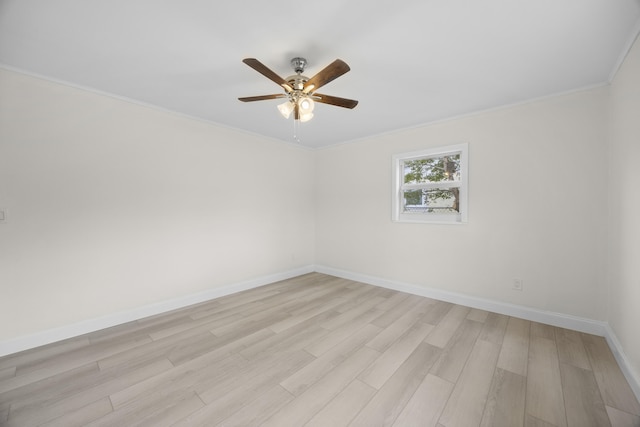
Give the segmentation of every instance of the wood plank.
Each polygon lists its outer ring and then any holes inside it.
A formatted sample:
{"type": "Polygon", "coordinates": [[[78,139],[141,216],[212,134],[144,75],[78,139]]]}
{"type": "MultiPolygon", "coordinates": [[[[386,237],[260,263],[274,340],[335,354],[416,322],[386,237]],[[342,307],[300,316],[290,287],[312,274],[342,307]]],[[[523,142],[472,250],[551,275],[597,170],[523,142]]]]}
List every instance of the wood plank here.
{"type": "MultiPolygon", "coordinates": [[[[182,353],[178,348],[185,345],[185,340],[192,340],[191,334],[187,333],[177,336],[173,335],[158,341],[154,341],[139,347],[121,352],[99,360],[98,365],[103,370],[151,361],[170,357],[174,358],[176,366],[194,361],[197,365],[199,360],[206,360],[206,364],[211,364],[228,356],[232,353],[243,349],[275,334],[267,328],[248,328],[239,330],[237,334],[228,334],[223,337],[214,337],[211,350],[205,353],[198,351],[196,355],[191,354],[187,359],[183,356],[189,352],[182,353]],[[254,333],[251,329],[257,329],[254,333]]],[[[212,335],[208,332],[204,336],[211,340],[212,335]]]]}
{"type": "MultiPolygon", "coordinates": [[[[195,320],[188,316],[184,316],[181,323],[171,322],[171,325],[165,325],[161,328],[156,328],[155,332],[148,333],[153,340],[157,340],[176,335],[181,335],[187,332],[191,334],[209,332],[212,328],[221,327],[221,325],[232,323],[241,319],[246,318],[236,313],[225,316],[224,320],[230,319],[228,322],[224,322],[215,317],[205,317],[195,320]]],[[[262,311],[265,307],[258,306],[262,311]]]]}
{"type": "Polygon", "coordinates": [[[87,335],[73,338],[49,344],[36,348],[0,357],[0,369],[23,367],[42,362],[44,360],[49,360],[63,354],[68,354],[77,350],[91,345],[91,341],[87,335]]]}
{"type": "Polygon", "coordinates": [[[525,427],[558,427],[554,425],[543,420],[541,420],[526,413],[525,418],[525,427]]]}
{"type": "Polygon", "coordinates": [[[427,374],[425,378],[406,405],[394,423],[393,427],[427,427],[436,426],[453,389],[454,384],[448,381],[442,379],[432,374],[427,374]]]}
{"type": "Polygon", "coordinates": [[[297,396],[311,386],[343,361],[348,357],[357,351],[373,336],[379,332],[379,327],[369,324],[352,335],[350,339],[346,339],[305,366],[279,383],[279,384],[292,394],[297,396]]]}
{"type": "Polygon", "coordinates": [[[299,297],[295,299],[298,303],[288,310],[292,317],[302,315],[318,308],[322,308],[329,309],[340,306],[345,300],[345,291],[346,287],[343,281],[335,281],[338,283],[327,283],[324,285],[315,285],[316,289],[314,292],[307,294],[303,297],[299,297]]]}
{"type": "Polygon", "coordinates": [[[364,382],[379,390],[382,386],[407,359],[435,326],[420,322],[414,325],[405,333],[375,361],[365,370],[359,375],[359,379],[364,382]]]}
{"type": "Polygon", "coordinates": [[[117,340],[126,337],[130,338],[147,336],[153,338],[153,334],[165,330],[169,330],[175,328],[179,330],[192,324],[193,320],[185,311],[175,311],[167,314],[166,316],[156,317],[154,321],[146,321],[142,320],[134,321],[120,325],[114,326],[90,335],[90,340],[92,344],[97,344],[106,341],[117,340]]]}
{"type": "Polygon", "coordinates": [[[303,366],[311,360],[312,356],[303,351],[296,351],[291,353],[278,356],[276,363],[271,363],[264,369],[260,366],[249,365],[246,369],[236,372],[215,383],[211,383],[209,387],[203,390],[197,389],[198,396],[207,405],[195,411],[187,417],[181,420],[179,425],[188,426],[207,426],[223,424],[224,420],[247,408],[248,403],[258,399],[270,391],[278,381],[303,366]]]}
{"type": "Polygon", "coordinates": [[[552,424],[558,427],[566,427],[567,423],[565,413],[565,409],[558,357],[555,341],[538,335],[531,335],[528,366],[527,385],[526,413],[534,417],[552,424]]]}
{"type": "Polygon", "coordinates": [[[497,368],[495,372],[480,426],[483,427],[516,427],[524,425],[525,413],[526,378],[503,369],[497,368]]]}
{"type": "MultiPolygon", "coordinates": [[[[73,393],[72,388],[76,387],[74,379],[79,378],[98,373],[99,371],[96,363],[90,363],[83,366],[53,376],[42,380],[27,384],[21,387],[9,390],[0,394],[0,411],[8,410],[10,406],[13,406],[12,411],[19,417],[21,412],[20,408],[26,408],[42,406],[42,402],[50,402],[57,394],[57,388],[62,384],[68,384],[66,388],[70,390],[69,394],[73,393]]],[[[56,417],[51,415],[51,417],[42,419],[42,421],[56,417]]],[[[64,396],[64,385],[62,392],[64,396]]],[[[82,390],[82,385],[79,389],[82,390]]]]}
{"type": "MultiPolygon", "coordinates": [[[[23,425],[37,425],[80,409],[104,397],[115,391],[149,379],[165,373],[173,367],[166,359],[146,364],[133,365],[124,369],[116,369],[104,372],[97,370],[81,370],[77,369],[63,375],[33,384],[20,390],[23,395],[20,399],[15,400],[11,407],[11,419],[23,425]]],[[[12,400],[17,398],[13,395],[12,400]]]]}
{"type": "Polygon", "coordinates": [[[279,333],[293,327],[298,325],[303,322],[322,314],[332,310],[341,303],[341,298],[325,299],[324,298],[319,301],[313,303],[312,306],[306,305],[301,313],[298,309],[292,311],[292,315],[291,316],[273,324],[269,325],[269,329],[273,330],[274,332],[279,333]]]}
{"type": "Polygon", "coordinates": [[[130,335],[120,336],[81,347],[71,351],[58,354],[54,357],[43,359],[24,365],[18,366],[16,372],[16,379],[23,377],[40,378],[48,376],[52,372],[56,373],[63,372],[68,369],[72,369],[95,361],[98,355],[108,355],[113,354],[143,345],[151,341],[147,334],[140,335],[134,332],[130,335]]]}
{"type": "Polygon", "coordinates": [[[500,347],[487,341],[477,340],[458,381],[455,386],[439,421],[443,425],[447,427],[464,427],[480,424],[490,388],[496,363],[500,352],[500,347]]]}
{"type": "Polygon", "coordinates": [[[607,413],[612,426],[613,427],[640,427],[640,416],[633,415],[609,406],[606,406],[607,413]]]}
{"type": "Polygon", "coordinates": [[[556,328],[555,331],[559,359],[561,363],[566,363],[583,369],[590,370],[592,369],[580,333],[562,328],[556,328]]]}
{"type": "Polygon", "coordinates": [[[215,335],[219,337],[231,333],[237,333],[239,329],[247,328],[252,329],[255,327],[263,327],[287,318],[290,316],[287,312],[288,308],[295,306],[296,302],[288,300],[272,306],[267,306],[253,314],[245,316],[238,320],[220,326],[216,325],[210,331],[215,335]]]}
{"type": "Polygon", "coordinates": [[[431,369],[431,373],[452,383],[456,382],[465,365],[483,326],[482,324],[471,320],[465,319],[447,345],[443,350],[438,360],[431,369]]]}
{"type": "Polygon", "coordinates": [[[173,345],[165,349],[167,358],[176,366],[183,364],[200,356],[211,352],[223,346],[234,339],[228,336],[221,338],[215,336],[209,331],[204,332],[189,336],[192,331],[188,331],[190,334],[181,334],[181,339],[174,341],[173,345]]]}
{"type": "Polygon", "coordinates": [[[425,323],[434,325],[438,325],[451,309],[455,305],[450,303],[442,301],[436,301],[436,303],[429,306],[429,308],[420,320],[425,323]]]}
{"type": "Polygon", "coordinates": [[[495,344],[501,346],[505,335],[509,317],[507,316],[495,313],[488,313],[484,325],[480,334],[479,339],[494,343],[495,344]]]}
{"type": "Polygon", "coordinates": [[[338,315],[328,320],[321,325],[328,330],[333,330],[337,329],[343,325],[352,321],[376,306],[385,300],[384,298],[378,296],[374,293],[371,297],[354,306],[353,308],[338,315]]]}
{"type": "Polygon", "coordinates": [[[12,367],[8,367],[1,370],[0,371],[0,381],[5,380],[6,380],[15,376],[16,371],[16,367],[14,366],[12,367]]]}
{"type": "Polygon", "coordinates": [[[453,336],[468,314],[470,309],[462,306],[454,305],[451,308],[429,335],[425,341],[427,343],[437,347],[444,348],[453,336]]]}
{"type": "Polygon", "coordinates": [[[283,292],[283,287],[278,287],[273,284],[262,288],[258,288],[247,291],[241,292],[216,299],[205,303],[201,306],[189,311],[189,315],[194,321],[204,317],[211,317],[215,315],[220,315],[220,318],[231,313],[237,313],[243,310],[243,306],[247,306],[264,305],[263,300],[270,297],[274,297],[283,292]]]}
{"type": "Polygon", "coordinates": [[[530,333],[532,337],[537,336],[535,337],[547,338],[545,339],[555,340],[555,329],[553,326],[540,323],[536,322],[531,322],[531,329],[530,333]]]}
{"type": "Polygon", "coordinates": [[[390,298],[377,305],[376,308],[379,309],[384,310],[380,316],[371,322],[373,324],[382,328],[386,328],[395,322],[400,318],[413,309],[421,303],[421,298],[413,295],[397,293],[395,297],[390,298]],[[391,304],[397,302],[394,306],[391,304]],[[390,306],[390,308],[386,309],[384,308],[390,306]]]}
{"type": "Polygon", "coordinates": [[[337,311],[344,314],[365,304],[370,307],[376,307],[381,304],[382,304],[388,300],[388,290],[383,289],[357,282],[351,282],[352,284],[347,286],[349,292],[344,294],[344,303],[337,308],[337,311]],[[368,305],[373,297],[377,300],[373,305],[368,305]]]}
{"type": "Polygon", "coordinates": [[[359,350],[310,387],[286,406],[265,421],[262,426],[286,427],[284,426],[299,427],[307,422],[356,378],[359,373],[363,370],[379,356],[378,352],[365,346],[359,350]]]}
{"type": "Polygon", "coordinates": [[[321,320],[334,316],[333,312],[329,312],[318,315],[318,319],[313,318],[308,320],[303,323],[250,345],[239,351],[242,356],[248,360],[252,360],[260,357],[268,352],[274,352],[286,350],[302,349],[315,341],[324,337],[330,332],[318,324],[321,320]]]}
{"type": "Polygon", "coordinates": [[[593,371],[605,404],[609,406],[640,417],[640,405],[633,393],[604,338],[586,334],[581,334],[593,371]]]}
{"type": "MultiPolygon", "coordinates": [[[[243,407],[230,416],[224,419],[220,424],[226,427],[238,427],[255,426],[259,425],[261,421],[271,416],[282,408],[295,397],[278,385],[275,385],[265,393],[261,393],[256,399],[249,401],[245,401],[246,403],[243,407]]],[[[190,427],[194,424],[186,423],[184,427],[190,427]]],[[[179,427],[182,423],[177,423],[175,427],[179,427]]]]}
{"type": "MultiPolygon", "coordinates": [[[[396,320],[388,326],[366,345],[380,352],[384,352],[388,348],[404,333],[411,327],[418,322],[420,318],[428,308],[430,301],[424,302],[417,301],[418,303],[414,305],[396,320]]],[[[374,320],[373,324],[379,325],[374,320]]]]}
{"type": "Polygon", "coordinates": [[[528,355],[529,351],[530,322],[525,320],[511,317],[509,318],[500,354],[497,365],[500,368],[522,376],[527,376],[528,355]]]}
{"type": "Polygon", "coordinates": [[[88,427],[100,427],[144,425],[158,427],[172,426],[176,422],[177,422],[205,405],[198,396],[192,392],[180,391],[171,391],[152,399],[147,399],[143,402],[124,406],[92,422],[85,425],[88,427]]]}
{"type": "Polygon", "coordinates": [[[149,400],[156,396],[161,398],[167,390],[191,390],[196,384],[200,384],[208,381],[214,381],[226,374],[232,372],[240,366],[244,366],[246,361],[238,355],[233,354],[221,360],[217,360],[209,369],[189,363],[176,367],[170,369],[147,379],[135,383],[127,387],[123,387],[119,390],[111,393],[110,397],[112,404],[116,410],[139,400],[149,400]]]}
{"type": "Polygon", "coordinates": [[[377,390],[366,384],[356,379],[349,384],[344,390],[333,399],[304,426],[306,427],[346,426],[370,400],[377,390]]]}
{"type": "Polygon", "coordinates": [[[567,420],[568,426],[593,427],[610,427],[610,423],[604,403],[601,398],[597,383],[591,370],[587,370],[565,363],[560,363],[560,370],[563,389],[567,420]]]}
{"type": "Polygon", "coordinates": [[[7,421],[9,413],[9,406],[5,407],[7,408],[1,409],[0,410],[0,423],[3,423],[1,425],[6,426],[5,422],[7,421]]]}
{"type": "Polygon", "coordinates": [[[39,425],[39,427],[84,427],[89,423],[109,414],[113,409],[109,399],[105,397],[80,408],[72,411],[67,412],[63,415],[59,417],[39,425]]]}
{"type": "Polygon", "coordinates": [[[440,348],[422,342],[389,379],[349,425],[354,427],[358,426],[369,427],[392,425],[414,393],[423,381],[432,365],[440,354],[440,348]]]}
{"type": "Polygon", "coordinates": [[[478,309],[472,308],[467,316],[467,319],[482,323],[484,323],[486,320],[489,314],[487,311],[478,309]]]}
{"type": "Polygon", "coordinates": [[[369,322],[380,315],[380,310],[376,308],[372,308],[335,329],[330,331],[327,335],[315,340],[303,348],[314,356],[319,357],[332,348],[347,339],[352,339],[353,335],[358,333],[366,327],[374,327],[380,329],[369,322]]]}
{"type": "Polygon", "coordinates": [[[111,369],[115,367],[154,361],[152,360],[167,359],[172,355],[175,361],[181,360],[180,353],[180,348],[189,348],[187,351],[191,352],[189,344],[194,343],[198,343],[206,339],[221,342],[220,338],[214,337],[209,331],[191,333],[193,331],[188,331],[183,334],[169,336],[160,340],[150,341],[144,344],[98,359],[98,365],[101,370],[111,369]]]}
{"type": "Polygon", "coordinates": [[[130,340],[128,339],[124,340],[120,339],[116,342],[105,342],[81,347],[74,351],[67,353],[63,353],[49,359],[44,359],[35,364],[18,368],[15,376],[0,382],[0,394],[29,384],[55,376],[86,365],[93,362],[98,358],[105,357],[130,349],[151,341],[151,338],[138,339],[137,337],[130,340]]]}
{"type": "MultiPolygon", "coordinates": [[[[393,292],[386,300],[376,306],[376,308],[382,310],[386,313],[388,312],[392,312],[396,313],[398,311],[397,307],[405,307],[409,304],[409,299],[416,296],[407,293],[399,292],[393,292]]],[[[378,319],[373,323],[377,326],[383,328],[399,317],[400,316],[396,314],[397,317],[390,318],[385,324],[378,324],[378,319]]],[[[400,315],[403,313],[400,309],[400,315]]]]}
{"type": "Polygon", "coordinates": [[[290,352],[279,352],[271,354],[266,354],[256,362],[247,361],[216,376],[196,384],[193,388],[207,405],[215,402],[226,401],[228,397],[238,390],[246,390],[247,396],[265,383],[277,384],[285,378],[304,366],[315,358],[302,350],[295,350],[290,352]]]}

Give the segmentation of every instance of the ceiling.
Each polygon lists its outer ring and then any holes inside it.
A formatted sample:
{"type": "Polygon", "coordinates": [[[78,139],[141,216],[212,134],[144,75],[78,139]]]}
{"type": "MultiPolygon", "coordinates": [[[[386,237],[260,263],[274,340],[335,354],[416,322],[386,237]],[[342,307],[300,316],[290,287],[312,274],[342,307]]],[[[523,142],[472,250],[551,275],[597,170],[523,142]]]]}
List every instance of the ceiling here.
{"type": "Polygon", "coordinates": [[[255,57],[282,77],[294,74],[289,64],[291,57],[302,56],[309,62],[304,74],[310,77],[339,57],[350,65],[351,71],[323,87],[321,93],[359,100],[359,105],[353,110],[317,103],[314,119],[298,126],[300,144],[310,147],[328,146],[493,108],[609,82],[640,29],[640,0],[355,0],[327,0],[312,2],[285,0],[173,0],[0,0],[0,65],[7,68],[150,105],[271,138],[294,142],[294,120],[281,118],[275,106],[282,100],[241,103],[237,97],[280,93],[280,87],[241,62],[244,57],[255,57]]]}

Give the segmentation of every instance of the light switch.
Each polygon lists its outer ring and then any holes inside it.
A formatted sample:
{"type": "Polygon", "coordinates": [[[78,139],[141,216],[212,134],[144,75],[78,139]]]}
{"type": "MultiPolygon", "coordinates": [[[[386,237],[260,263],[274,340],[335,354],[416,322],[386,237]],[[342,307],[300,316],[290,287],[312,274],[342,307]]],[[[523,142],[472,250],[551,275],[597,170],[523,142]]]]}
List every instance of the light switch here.
{"type": "Polygon", "coordinates": [[[5,209],[0,208],[0,223],[5,222],[7,217],[5,209]]]}

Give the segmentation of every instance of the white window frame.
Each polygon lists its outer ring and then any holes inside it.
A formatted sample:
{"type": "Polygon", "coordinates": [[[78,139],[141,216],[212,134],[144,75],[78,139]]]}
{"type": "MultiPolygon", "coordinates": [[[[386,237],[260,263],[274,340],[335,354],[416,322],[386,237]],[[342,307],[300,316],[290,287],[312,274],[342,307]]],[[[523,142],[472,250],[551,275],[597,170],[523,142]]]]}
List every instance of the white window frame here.
{"type": "Polygon", "coordinates": [[[423,150],[393,155],[392,169],[393,173],[392,218],[393,222],[428,223],[457,224],[463,224],[468,222],[468,143],[436,147],[423,150]],[[404,162],[423,158],[440,157],[450,154],[460,154],[460,181],[444,181],[436,183],[404,184],[404,162]],[[403,191],[428,188],[459,188],[459,213],[407,212],[403,212],[403,191]]]}

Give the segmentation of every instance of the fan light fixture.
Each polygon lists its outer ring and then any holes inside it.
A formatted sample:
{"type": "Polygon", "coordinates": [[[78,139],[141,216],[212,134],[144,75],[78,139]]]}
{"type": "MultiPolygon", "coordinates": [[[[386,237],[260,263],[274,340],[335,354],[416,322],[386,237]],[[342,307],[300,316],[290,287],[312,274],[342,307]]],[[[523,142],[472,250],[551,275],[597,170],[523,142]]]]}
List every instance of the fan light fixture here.
{"type": "Polygon", "coordinates": [[[287,98],[287,101],[277,106],[280,113],[287,120],[293,112],[294,121],[306,122],[313,118],[313,112],[316,102],[352,109],[357,105],[359,101],[316,93],[317,89],[349,71],[349,66],[341,60],[336,60],[311,78],[306,77],[302,74],[307,63],[306,59],[299,57],[291,59],[291,65],[296,74],[283,79],[255,58],[245,58],[243,62],[279,85],[285,90],[284,94],[265,95],[239,98],[240,101],[248,102],[283,98],[287,98]]]}

